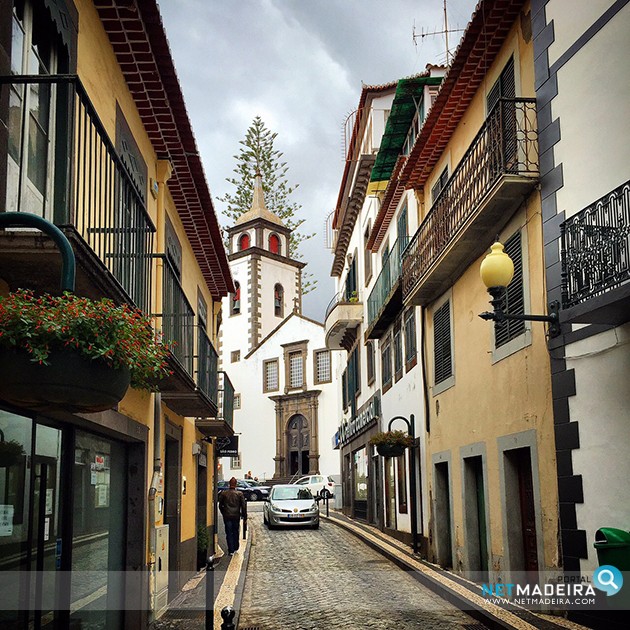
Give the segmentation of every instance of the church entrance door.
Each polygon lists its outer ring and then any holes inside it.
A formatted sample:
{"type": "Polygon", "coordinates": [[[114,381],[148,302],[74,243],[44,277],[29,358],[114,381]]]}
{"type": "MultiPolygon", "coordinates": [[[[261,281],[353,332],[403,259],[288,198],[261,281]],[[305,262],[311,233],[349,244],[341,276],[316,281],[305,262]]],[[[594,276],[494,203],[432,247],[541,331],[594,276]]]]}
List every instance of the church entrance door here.
{"type": "Polygon", "coordinates": [[[302,414],[298,414],[289,419],[288,428],[289,474],[293,476],[297,474],[300,475],[309,473],[309,452],[310,434],[307,420],[302,414]]]}

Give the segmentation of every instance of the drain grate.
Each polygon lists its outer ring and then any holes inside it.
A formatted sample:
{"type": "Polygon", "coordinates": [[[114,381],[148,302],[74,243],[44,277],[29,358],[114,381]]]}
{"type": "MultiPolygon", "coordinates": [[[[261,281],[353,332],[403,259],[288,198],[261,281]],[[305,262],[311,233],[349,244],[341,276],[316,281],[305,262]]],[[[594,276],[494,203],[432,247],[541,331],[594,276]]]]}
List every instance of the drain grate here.
{"type": "Polygon", "coordinates": [[[204,620],[205,618],[205,610],[201,609],[194,610],[186,609],[169,609],[160,619],[160,621],[168,621],[181,619],[204,620]]]}

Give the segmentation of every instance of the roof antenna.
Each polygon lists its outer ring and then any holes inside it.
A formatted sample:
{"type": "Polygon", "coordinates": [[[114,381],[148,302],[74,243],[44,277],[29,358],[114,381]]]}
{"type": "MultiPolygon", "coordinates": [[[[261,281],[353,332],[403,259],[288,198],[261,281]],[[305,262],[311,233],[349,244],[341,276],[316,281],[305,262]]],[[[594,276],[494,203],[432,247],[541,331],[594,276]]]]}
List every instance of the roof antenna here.
{"type": "Polygon", "coordinates": [[[443,12],[444,26],[443,30],[429,32],[425,32],[423,27],[419,35],[416,31],[415,20],[414,21],[412,35],[413,42],[417,49],[417,38],[423,39],[428,36],[444,35],[445,39],[446,57],[446,65],[449,65],[453,56],[449,48],[448,33],[463,32],[465,29],[448,29],[447,0],[443,0],[443,12]]]}

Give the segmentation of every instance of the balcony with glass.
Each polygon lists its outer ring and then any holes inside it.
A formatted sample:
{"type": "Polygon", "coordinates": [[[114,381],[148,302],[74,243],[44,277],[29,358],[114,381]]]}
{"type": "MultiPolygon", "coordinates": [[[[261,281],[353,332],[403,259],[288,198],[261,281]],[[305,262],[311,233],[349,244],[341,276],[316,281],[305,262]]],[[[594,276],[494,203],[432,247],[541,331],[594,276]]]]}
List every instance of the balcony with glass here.
{"type": "Polygon", "coordinates": [[[561,321],[576,323],[595,323],[613,325],[620,325],[630,321],[630,180],[564,221],[561,226],[562,304],[561,321]]]}
{"type": "MultiPolygon", "coordinates": [[[[0,76],[0,122],[7,130],[7,148],[0,171],[0,205],[12,212],[28,212],[44,217],[60,227],[70,241],[77,259],[76,292],[92,298],[107,297],[136,306],[148,314],[150,310],[151,282],[151,257],[155,227],[147,211],[143,188],[123,161],[109,137],[77,76],[31,75],[0,76]]],[[[26,277],[30,288],[39,291],[57,291],[60,274],[60,258],[51,240],[37,233],[24,229],[0,232],[0,266],[11,289],[22,286],[26,277]]]]}
{"type": "Polygon", "coordinates": [[[357,261],[355,257],[349,265],[344,285],[344,289],[333,297],[326,310],[325,317],[325,339],[326,347],[330,349],[349,349],[356,337],[356,329],[363,320],[363,305],[359,300],[359,295],[357,287],[357,261]]]}
{"type": "Polygon", "coordinates": [[[527,197],[539,180],[538,139],[535,99],[520,98],[516,99],[500,99],[489,115],[413,237],[403,256],[402,267],[402,291],[404,304],[426,305],[441,295],[490,245],[497,234],[527,197]]]}
{"type": "Polygon", "coordinates": [[[402,258],[409,241],[409,236],[403,236],[396,240],[384,262],[381,270],[367,301],[367,317],[368,321],[366,333],[366,338],[379,339],[385,332],[402,310],[402,258]]]}

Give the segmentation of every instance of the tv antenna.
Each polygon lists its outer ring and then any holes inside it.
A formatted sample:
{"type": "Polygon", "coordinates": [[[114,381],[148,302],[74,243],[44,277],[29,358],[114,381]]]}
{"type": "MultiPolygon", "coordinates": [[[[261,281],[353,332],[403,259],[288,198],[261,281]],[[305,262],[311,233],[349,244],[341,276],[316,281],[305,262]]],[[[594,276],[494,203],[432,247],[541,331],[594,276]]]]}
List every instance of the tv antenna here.
{"type": "Polygon", "coordinates": [[[449,33],[463,32],[464,29],[448,29],[447,0],[443,0],[443,12],[444,26],[443,30],[427,32],[425,32],[423,27],[420,33],[416,33],[415,20],[413,27],[412,37],[414,45],[417,47],[417,38],[424,40],[425,37],[439,35],[444,35],[446,52],[446,65],[450,65],[449,64],[453,55],[450,51],[448,37],[449,33]]]}

